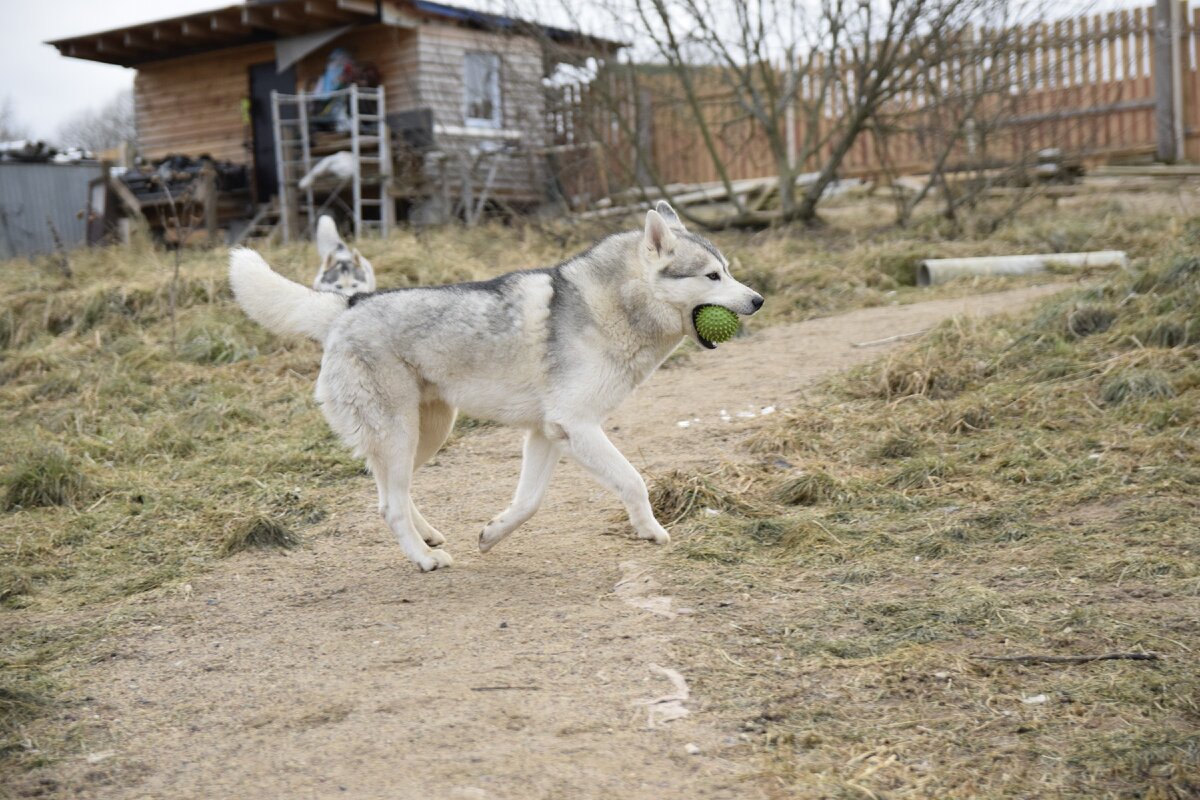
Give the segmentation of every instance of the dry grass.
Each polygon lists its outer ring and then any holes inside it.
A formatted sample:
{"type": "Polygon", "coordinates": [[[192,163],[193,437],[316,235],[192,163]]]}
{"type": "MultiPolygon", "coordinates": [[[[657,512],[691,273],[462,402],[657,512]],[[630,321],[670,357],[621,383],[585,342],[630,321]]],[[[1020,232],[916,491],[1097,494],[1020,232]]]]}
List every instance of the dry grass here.
{"type": "Polygon", "coordinates": [[[231,527],[220,547],[220,555],[227,556],[252,549],[268,549],[273,548],[290,549],[299,545],[300,541],[296,534],[281,520],[272,516],[258,515],[246,520],[242,520],[231,527]]]}
{"type": "Polygon", "coordinates": [[[85,474],[77,467],[62,449],[54,447],[40,449],[18,458],[3,481],[5,488],[3,510],[10,512],[20,509],[53,506],[75,506],[94,495],[94,490],[85,474]]]}
{"type": "MultiPolygon", "coordinates": [[[[74,668],[77,643],[122,620],[121,603],[140,593],[168,591],[215,564],[242,533],[280,542],[283,529],[302,539],[321,535],[320,520],[341,509],[360,509],[371,487],[360,466],[330,435],[310,397],[320,355],[315,344],[278,340],[244,318],[229,298],[223,250],[187,252],[179,291],[176,347],[172,348],[168,304],[171,256],[142,242],[131,247],[74,253],[69,281],[48,260],[10,262],[0,272],[0,440],[6,511],[0,513],[0,611],[5,633],[0,655],[0,690],[17,705],[1,707],[0,753],[27,764],[68,748],[44,739],[36,756],[22,744],[21,721],[38,705],[20,698],[52,698],[74,668]],[[47,623],[60,614],[79,620],[68,629],[47,623]]],[[[748,504],[746,491],[762,476],[749,469],[726,468],[710,476],[676,476],[654,499],[663,520],[698,526],[688,551],[700,559],[753,563],[758,548],[775,564],[812,552],[848,586],[870,585],[887,568],[853,561],[853,553],[886,552],[904,538],[856,515],[861,504],[883,524],[901,509],[929,511],[929,495],[969,481],[974,453],[934,455],[947,438],[983,419],[948,406],[937,413],[880,432],[875,447],[896,474],[914,453],[945,462],[916,483],[886,487],[879,475],[862,486],[853,464],[804,462],[806,472],[825,471],[832,481],[824,487],[785,486],[794,475],[772,473],[764,483],[797,502],[811,495],[815,505],[748,504]],[[729,526],[750,547],[733,555],[723,540],[702,533],[705,520],[729,526]]],[[[770,298],[756,325],[935,296],[910,286],[916,256],[1123,247],[1143,257],[1166,241],[1189,235],[1185,223],[1165,215],[1140,215],[1113,204],[1061,214],[1053,224],[1036,208],[1027,220],[988,239],[947,240],[935,224],[900,232],[872,230],[874,216],[857,228],[716,235],[715,241],[741,264],[740,275],[770,298]]],[[[1095,364],[1071,350],[1037,361],[1065,386],[1082,389],[1102,412],[1134,420],[1151,419],[1166,438],[1194,421],[1192,385],[1178,375],[1183,353],[1143,352],[1132,342],[1194,344],[1200,333],[1195,314],[1181,308],[1137,320],[1126,310],[1150,303],[1156,286],[1191,286],[1193,266],[1179,264],[1150,278],[1132,307],[1117,295],[1087,300],[1119,309],[1112,328],[1077,341],[1124,335],[1120,362],[1095,364]],[[1176,397],[1106,406],[1098,388],[1078,377],[1129,368],[1170,374],[1176,397]]],[[[508,270],[555,262],[581,249],[601,231],[561,227],[429,231],[361,243],[384,288],[485,278],[508,270]]],[[[987,375],[989,354],[962,362],[896,364],[896,376],[863,375],[846,406],[911,396],[934,405],[968,390],[987,375]]],[[[762,434],[763,450],[818,454],[837,434],[823,425],[825,409],[811,409],[762,434]]],[[[1099,574],[1181,574],[1178,558],[1165,567],[1148,542],[1096,565],[1099,574]]],[[[1001,472],[1015,482],[1082,467],[1075,463],[1045,465],[1033,441],[1011,448],[1001,472]]],[[[270,248],[264,255],[280,271],[307,283],[313,266],[310,246],[270,248]]],[[[1189,487],[1191,477],[1172,462],[1158,471],[1126,471],[1139,480],[1151,475],[1189,487]]],[[[940,286],[935,295],[963,294],[991,286],[996,280],[940,286]]],[[[990,397],[977,403],[996,419],[989,431],[1006,425],[990,397]]],[[[937,335],[976,347],[973,331],[937,335]]],[[[454,436],[469,436],[480,423],[462,419],[454,436]]],[[[1101,451],[1125,460],[1116,436],[1101,451]]]]}
{"type": "Polygon", "coordinates": [[[694,660],[698,694],[715,700],[716,712],[741,716],[744,750],[758,759],[762,787],[771,797],[1118,797],[1185,798],[1200,796],[1200,641],[1194,621],[1200,616],[1200,348],[1185,334],[1153,341],[1137,332],[1172,323],[1185,332],[1200,315],[1200,261],[1172,242],[1131,272],[1053,300],[1020,318],[948,322],[914,345],[826,385],[822,396],[762,421],[752,443],[760,473],[742,499],[751,512],[692,518],[678,532],[681,586],[688,603],[722,616],[720,652],[707,640],[685,656],[694,660]],[[1158,652],[1163,660],[1021,665],[976,660],[977,655],[1113,653],[1158,652]],[[716,604],[732,594],[745,602],[716,604]]]}

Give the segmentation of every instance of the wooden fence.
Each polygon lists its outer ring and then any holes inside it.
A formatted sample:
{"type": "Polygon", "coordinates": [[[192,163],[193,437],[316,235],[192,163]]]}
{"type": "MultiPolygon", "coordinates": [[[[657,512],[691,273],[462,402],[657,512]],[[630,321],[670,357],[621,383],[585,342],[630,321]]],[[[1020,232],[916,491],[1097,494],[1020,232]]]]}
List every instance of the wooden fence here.
{"type": "MultiPolygon", "coordinates": [[[[1011,161],[1050,147],[1092,163],[1153,156],[1157,147],[1154,8],[1137,8],[1033,24],[1004,32],[1005,50],[998,60],[971,57],[996,36],[995,32],[964,32],[964,53],[932,71],[932,88],[909,88],[890,101],[882,116],[889,123],[859,136],[841,164],[838,175],[871,177],[927,172],[949,136],[956,136],[951,162],[1011,161]],[[985,69],[1003,77],[1003,88],[992,93],[979,117],[988,121],[977,128],[947,125],[947,87],[976,85],[985,69]]],[[[651,174],[664,184],[716,181],[720,178],[716,163],[719,159],[731,180],[778,175],[777,159],[761,131],[717,80],[704,82],[695,96],[713,134],[711,148],[704,140],[670,70],[650,67],[599,76],[589,85],[567,86],[550,99],[547,118],[550,139],[558,146],[557,174],[570,203],[581,207],[600,198],[602,191],[649,183],[651,174]],[[608,172],[601,183],[598,168],[608,172]]],[[[1180,36],[1184,159],[1200,161],[1200,10],[1191,10],[1184,0],[1180,36]]],[[[825,161],[832,143],[805,155],[801,145],[816,125],[818,134],[837,124],[845,109],[838,97],[816,98],[817,80],[801,80],[791,124],[792,162],[813,170],[825,161]]]]}

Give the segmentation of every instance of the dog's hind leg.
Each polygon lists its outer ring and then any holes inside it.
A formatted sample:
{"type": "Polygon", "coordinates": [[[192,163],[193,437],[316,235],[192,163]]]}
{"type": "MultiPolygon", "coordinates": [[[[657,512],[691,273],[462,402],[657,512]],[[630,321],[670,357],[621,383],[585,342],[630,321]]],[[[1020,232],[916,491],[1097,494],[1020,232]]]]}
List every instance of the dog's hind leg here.
{"type": "Polygon", "coordinates": [[[524,445],[523,462],[517,489],[513,500],[507,509],[492,519],[484,528],[479,539],[479,550],[485,553],[533,515],[541,503],[561,454],[561,446],[538,431],[531,430],[527,434],[524,445]]]}
{"type": "MultiPolygon", "coordinates": [[[[457,410],[440,400],[422,402],[420,406],[419,440],[413,463],[414,472],[430,459],[441,447],[453,426],[457,410]]],[[[445,543],[445,537],[426,520],[413,503],[411,509],[413,521],[420,535],[428,545],[436,547],[445,543]]]]}
{"type": "Polygon", "coordinates": [[[659,544],[667,544],[670,540],[669,533],[656,520],[649,502],[648,492],[643,479],[637,471],[611,442],[598,424],[576,424],[569,426],[564,425],[571,456],[603,486],[616,494],[626,508],[631,523],[639,538],[651,540],[659,544]]]}
{"type": "Polygon", "coordinates": [[[397,385],[389,404],[394,413],[388,428],[376,432],[364,449],[369,466],[376,479],[380,501],[380,512],[399,543],[406,557],[425,572],[452,565],[452,559],[446,551],[430,548],[419,534],[411,500],[411,486],[414,458],[419,447],[418,392],[415,379],[404,377],[396,378],[412,384],[410,393],[408,387],[397,385]]]}

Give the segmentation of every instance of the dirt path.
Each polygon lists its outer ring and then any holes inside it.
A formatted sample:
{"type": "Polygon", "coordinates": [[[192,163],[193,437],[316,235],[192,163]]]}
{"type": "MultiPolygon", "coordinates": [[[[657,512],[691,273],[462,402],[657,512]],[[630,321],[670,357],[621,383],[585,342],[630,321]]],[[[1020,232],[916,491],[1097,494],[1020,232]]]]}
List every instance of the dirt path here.
{"type": "MultiPolygon", "coordinates": [[[[376,517],[370,480],[361,480],[362,511],[332,519],[308,547],[290,554],[242,554],[195,582],[190,593],[150,604],[144,622],[102,642],[97,651],[111,655],[91,668],[78,694],[103,733],[87,744],[92,756],[57,764],[38,777],[45,793],[88,798],[656,798],[751,798],[759,795],[742,778],[737,723],[706,712],[706,697],[694,692],[683,704],[690,716],[649,726],[650,715],[661,718],[674,704],[638,705],[677,691],[661,666],[688,676],[689,666],[673,658],[673,642],[704,634],[715,622],[656,595],[655,571],[665,569],[664,550],[609,533],[617,503],[565,461],[538,516],[485,557],[474,549],[479,528],[510,496],[519,470],[519,433],[499,429],[477,432],[447,450],[417,476],[417,503],[448,537],[455,568],[422,576],[408,565],[376,517]]],[[[881,355],[890,345],[854,349],[850,344],[914,332],[953,314],[1008,311],[1060,289],[1062,285],[1027,288],[984,296],[868,310],[761,331],[655,375],[610,422],[615,443],[643,470],[683,467],[730,455],[745,429],[736,414],[787,405],[823,374],[881,355]]]]}

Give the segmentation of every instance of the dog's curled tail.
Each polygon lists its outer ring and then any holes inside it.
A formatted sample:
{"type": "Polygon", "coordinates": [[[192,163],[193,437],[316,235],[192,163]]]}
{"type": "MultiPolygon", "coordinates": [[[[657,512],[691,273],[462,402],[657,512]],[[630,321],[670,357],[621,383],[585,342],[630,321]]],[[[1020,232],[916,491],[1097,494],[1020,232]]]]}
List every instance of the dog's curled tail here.
{"type": "Polygon", "coordinates": [[[282,335],[303,335],[322,343],[334,321],[348,306],[348,298],[336,293],[315,291],[290,280],[273,271],[258,253],[246,248],[235,248],[230,255],[230,282],[235,298],[249,317],[273,332],[282,335]]]}

